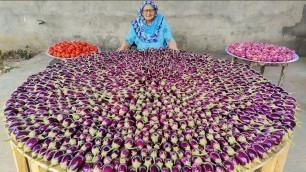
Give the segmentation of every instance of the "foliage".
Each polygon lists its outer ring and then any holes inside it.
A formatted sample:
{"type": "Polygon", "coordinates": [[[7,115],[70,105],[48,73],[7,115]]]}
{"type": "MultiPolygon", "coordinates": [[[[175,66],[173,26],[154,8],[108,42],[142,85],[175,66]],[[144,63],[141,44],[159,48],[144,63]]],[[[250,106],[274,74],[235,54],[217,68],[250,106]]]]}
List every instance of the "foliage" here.
{"type": "Polygon", "coordinates": [[[33,56],[34,58],[34,53],[32,51],[19,49],[17,50],[16,51],[16,52],[19,56],[20,54],[21,59],[26,60],[28,60],[32,58],[33,56]]]}

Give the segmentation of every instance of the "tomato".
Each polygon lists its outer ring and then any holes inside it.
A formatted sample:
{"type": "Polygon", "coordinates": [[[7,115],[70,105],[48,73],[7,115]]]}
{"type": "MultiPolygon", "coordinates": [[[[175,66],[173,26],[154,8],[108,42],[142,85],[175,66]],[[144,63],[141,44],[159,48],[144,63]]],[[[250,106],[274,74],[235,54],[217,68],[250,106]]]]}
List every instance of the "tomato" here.
{"type": "Polygon", "coordinates": [[[78,41],[72,41],[70,42],[66,41],[62,41],[51,46],[49,49],[48,53],[54,56],[64,58],[72,58],[81,55],[86,55],[98,52],[98,48],[97,47],[86,42],[78,41]]]}

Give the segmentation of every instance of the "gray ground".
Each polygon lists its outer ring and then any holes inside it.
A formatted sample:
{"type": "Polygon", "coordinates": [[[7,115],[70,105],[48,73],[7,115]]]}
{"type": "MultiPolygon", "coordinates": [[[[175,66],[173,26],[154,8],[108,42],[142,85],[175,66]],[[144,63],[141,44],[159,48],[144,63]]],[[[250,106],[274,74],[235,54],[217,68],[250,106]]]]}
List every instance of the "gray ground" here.
{"type": "MultiPolygon", "coordinates": [[[[298,101],[301,108],[305,111],[299,111],[298,118],[300,121],[300,127],[296,127],[293,139],[293,145],[291,145],[285,166],[285,172],[306,172],[306,140],[304,136],[306,135],[306,124],[305,126],[306,117],[306,56],[297,62],[290,64],[288,68],[283,88],[287,91],[293,95],[298,101]]],[[[13,91],[27,79],[27,77],[40,71],[44,70],[47,65],[53,60],[48,57],[43,53],[42,53],[23,63],[21,67],[14,69],[8,73],[4,74],[0,76],[0,105],[2,106],[10,96],[13,91]]],[[[1,122],[0,127],[0,172],[15,172],[16,168],[14,162],[12,153],[8,142],[3,142],[8,138],[6,134],[4,129],[3,122],[1,122]]],[[[277,83],[280,71],[280,68],[276,67],[266,67],[266,70],[264,76],[272,82],[276,84],[277,83]]],[[[213,55],[216,57],[229,58],[229,56],[221,55],[213,55]]]]}

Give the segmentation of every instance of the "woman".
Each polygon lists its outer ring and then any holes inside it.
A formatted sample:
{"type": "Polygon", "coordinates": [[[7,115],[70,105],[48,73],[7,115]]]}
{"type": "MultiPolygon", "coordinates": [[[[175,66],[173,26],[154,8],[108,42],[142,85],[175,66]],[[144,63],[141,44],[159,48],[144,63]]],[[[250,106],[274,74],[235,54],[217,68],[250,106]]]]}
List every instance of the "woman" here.
{"type": "Polygon", "coordinates": [[[162,14],[158,13],[158,8],[156,4],[152,1],[144,1],[139,10],[137,18],[131,22],[131,25],[128,33],[124,41],[118,51],[129,49],[134,42],[136,45],[138,50],[142,50],[150,48],[158,49],[161,48],[167,48],[175,50],[178,50],[176,43],[172,35],[169,24],[164,18],[162,14]]]}

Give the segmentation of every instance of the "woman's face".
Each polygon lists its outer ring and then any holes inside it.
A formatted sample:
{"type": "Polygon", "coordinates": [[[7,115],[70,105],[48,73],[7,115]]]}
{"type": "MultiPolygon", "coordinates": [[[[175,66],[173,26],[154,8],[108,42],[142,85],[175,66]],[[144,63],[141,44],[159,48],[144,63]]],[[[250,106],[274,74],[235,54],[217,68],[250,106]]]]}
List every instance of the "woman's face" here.
{"type": "Polygon", "coordinates": [[[143,9],[142,11],[142,15],[146,21],[152,21],[154,18],[156,14],[154,7],[150,5],[146,5],[143,9]]]}

